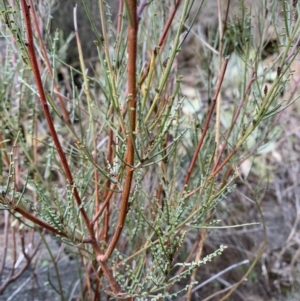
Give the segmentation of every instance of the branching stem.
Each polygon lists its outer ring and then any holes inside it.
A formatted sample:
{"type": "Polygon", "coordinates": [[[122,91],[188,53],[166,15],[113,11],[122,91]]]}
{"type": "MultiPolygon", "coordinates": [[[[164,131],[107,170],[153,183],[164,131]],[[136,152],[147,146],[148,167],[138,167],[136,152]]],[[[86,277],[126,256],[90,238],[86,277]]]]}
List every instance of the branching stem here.
{"type": "Polygon", "coordinates": [[[111,241],[104,255],[97,256],[97,259],[102,262],[107,260],[111,255],[118,241],[123,228],[128,208],[128,202],[132,183],[132,179],[134,170],[130,166],[134,165],[134,147],[135,139],[136,117],[136,67],[137,45],[137,4],[136,0],[128,0],[128,11],[130,22],[129,21],[128,38],[128,63],[127,67],[128,79],[128,105],[127,103],[129,118],[129,129],[127,129],[127,133],[126,170],[125,181],[123,189],[120,212],[119,218],[115,232],[111,241]]]}

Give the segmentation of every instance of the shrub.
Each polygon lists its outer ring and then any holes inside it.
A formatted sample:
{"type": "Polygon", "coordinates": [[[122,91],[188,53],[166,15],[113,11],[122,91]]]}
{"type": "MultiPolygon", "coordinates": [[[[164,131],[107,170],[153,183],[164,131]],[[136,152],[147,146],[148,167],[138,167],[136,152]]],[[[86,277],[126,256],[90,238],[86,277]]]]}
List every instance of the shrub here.
{"type": "MultiPolygon", "coordinates": [[[[99,0],[100,31],[96,26],[86,1],[82,1],[95,36],[94,49],[97,54],[97,62],[91,65],[83,55],[85,46],[76,19],[76,6],[74,10],[74,25],[79,64],[78,69],[66,64],[60,58],[65,49],[59,38],[59,32],[48,34],[47,20],[40,15],[38,7],[33,1],[17,0],[12,7],[2,0],[1,15],[6,26],[3,31],[6,42],[6,48],[1,76],[1,206],[10,213],[11,228],[24,226],[37,230],[46,244],[45,236],[48,232],[64,244],[70,245],[80,265],[80,287],[83,300],[98,300],[101,295],[108,295],[115,299],[159,300],[175,298],[187,290],[190,298],[195,282],[195,271],[225,250],[223,245],[210,254],[203,256],[203,249],[207,228],[218,227],[212,216],[219,209],[218,205],[233,188],[239,165],[277,137],[276,114],[291,104],[292,99],[283,102],[280,96],[290,77],[290,66],[298,51],[296,39],[300,21],[289,17],[288,12],[296,9],[282,2],[275,3],[283,6],[285,28],[275,36],[278,42],[277,57],[268,70],[261,67],[266,33],[271,26],[276,26],[274,14],[277,8],[268,4],[270,18],[258,18],[254,29],[250,12],[243,6],[242,18],[222,23],[219,31],[210,31],[207,42],[214,44],[218,51],[212,48],[202,50],[199,78],[208,95],[208,102],[196,99],[201,105],[200,113],[187,116],[183,112],[193,100],[185,96],[185,79],[178,68],[178,55],[184,47],[196,18],[189,17],[191,10],[201,13],[202,6],[189,0],[182,1],[140,1],[139,7],[135,0],[121,1],[117,21],[112,23],[109,4],[99,0]],[[236,90],[234,94],[222,92],[223,79],[232,80],[232,70],[226,71],[230,57],[223,57],[232,51],[241,66],[237,71],[237,78],[231,83],[236,90]],[[272,84],[264,84],[271,70],[275,71],[272,84]],[[228,105],[221,102],[221,96],[232,98],[234,104],[228,105]],[[256,40],[252,39],[254,30],[262,33],[256,40]]],[[[71,290],[63,285],[57,262],[51,254],[59,283],[48,280],[64,301],[72,297],[71,290]]],[[[28,265],[37,251],[29,252],[22,248],[28,265]]]]}

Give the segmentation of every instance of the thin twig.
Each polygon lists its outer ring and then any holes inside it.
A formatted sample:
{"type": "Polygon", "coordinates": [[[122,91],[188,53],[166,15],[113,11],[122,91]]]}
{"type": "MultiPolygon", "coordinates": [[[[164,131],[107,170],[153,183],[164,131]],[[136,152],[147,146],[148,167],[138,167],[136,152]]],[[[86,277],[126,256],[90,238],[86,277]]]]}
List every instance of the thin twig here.
{"type": "MultiPolygon", "coordinates": [[[[198,285],[192,289],[192,293],[193,293],[205,286],[209,283],[215,280],[224,274],[242,265],[249,264],[249,260],[247,259],[232,265],[228,267],[216,274],[211,277],[198,285]]],[[[181,301],[185,299],[183,298],[185,297],[181,298],[181,301]]],[[[227,290],[229,290],[228,288],[227,290]]]]}
{"type": "Polygon", "coordinates": [[[3,233],[2,250],[2,257],[0,269],[0,274],[1,276],[5,265],[7,252],[8,246],[8,238],[9,218],[9,214],[7,210],[5,210],[4,213],[4,228],[3,233]]]}
{"type": "Polygon", "coordinates": [[[289,62],[288,61],[298,52],[298,49],[300,45],[300,34],[299,36],[290,53],[286,58],[284,61],[285,64],[289,62]]]}
{"type": "MultiPolygon", "coordinates": [[[[158,42],[158,47],[160,48],[160,52],[162,51],[162,47],[166,39],[168,33],[170,29],[176,13],[181,2],[181,0],[177,0],[171,12],[165,25],[161,35],[158,42]]],[[[148,75],[150,68],[150,64],[147,64],[144,72],[140,80],[139,81],[139,86],[141,86],[144,82],[148,75]]],[[[150,61],[152,61],[154,56],[158,55],[153,50],[152,55],[150,61]]]]}
{"type": "Polygon", "coordinates": [[[96,213],[91,222],[91,225],[94,225],[97,220],[101,215],[109,202],[112,196],[113,196],[114,190],[117,186],[117,184],[114,184],[110,189],[110,190],[107,195],[106,198],[102,204],[100,208],[96,213]]]}
{"type": "Polygon", "coordinates": [[[251,87],[256,78],[254,76],[254,70],[251,71],[250,79],[247,84],[245,91],[245,92],[242,99],[239,103],[239,105],[234,117],[231,123],[231,125],[227,133],[226,139],[225,140],[220,151],[216,160],[215,159],[215,164],[213,168],[213,172],[215,170],[219,163],[228,141],[229,137],[240,114],[242,107],[243,107],[246,100],[251,87]]]}
{"type": "MultiPolygon", "coordinates": [[[[202,252],[205,239],[206,239],[207,229],[202,229],[199,236],[198,249],[194,261],[197,262],[199,261],[202,255],[202,252]]],[[[192,287],[190,286],[187,293],[186,300],[186,301],[190,301],[192,296],[192,287]]],[[[190,283],[192,283],[194,282],[196,278],[196,274],[198,269],[195,269],[192,273],[190,279],[190,283]]],[[[208,218],[209,220],[209,217],[208,218]]]]}
{"type": "Polygon", "coordinates": [[[217,98],[219,94],[226,70],[228,64],[229,58],[230,57],[226,57],[219,77],[219,81],[209,110],[202,133],[202,134],[194,153],[184,181],[184,190],[190,179],[192,171],[195,165],[197,158],[202,146],[208,130],[211,119],[212,116],[215,108],[217,98]]]}

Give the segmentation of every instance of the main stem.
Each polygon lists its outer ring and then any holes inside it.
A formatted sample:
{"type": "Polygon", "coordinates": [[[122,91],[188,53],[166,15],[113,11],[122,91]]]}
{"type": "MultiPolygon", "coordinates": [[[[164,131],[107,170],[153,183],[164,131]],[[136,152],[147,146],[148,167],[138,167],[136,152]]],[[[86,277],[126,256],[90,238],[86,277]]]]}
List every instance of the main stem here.
{"type": "MultiPolygon", "coordinates": [[[[26,0],[21,0],[22,10],[24,14],[27,41],[28,53],[36,82],[42,106],[43,106],[44,114],[48,124],[51,136],[54,142],[67,178],[72,187],[74,184],[73,177],[64,152],[60,143],[48,106],[37,62],[36,53],[35,55],[33,36],[31,25],[30,14],[30,9],[34,9],[27,4],[26,0]]],[[[73,193],[81,214],[87,227],[90,237],[92,246],[96,254],[97,258],[100,256],[100,247],[96,239],[94,229],[83,206],[79,193],[76,187],[74,186],[73,193]]],[[[120,291],[119,285],[114,278],[109,268],[105,262],[101,262],[101,267],[111,286],[112,290],[117,295],[120,291]]]]}
{"type": "Polygon", "coordinates": [[[108,247],[105,254],[97,257],[98,260],[102,262],[107,260],[111,255],[118,241],[123,228],[127,212],[128,203],[132,181],[133,174],[133,170],[130,166],[134,166],[134,147],[135,139],[136,117],[136,67],[137,45],[137,0],[128,0],[127,4],[129,24],[128,35],[128,63],[127,67],[128,81],[128,96],[127,111],[129,115],[129,126],[127,129],[127,149],[125,158],[126,162],[126,170],[124,187],[122,197],[119,220],[111,242],[108,247]]]}

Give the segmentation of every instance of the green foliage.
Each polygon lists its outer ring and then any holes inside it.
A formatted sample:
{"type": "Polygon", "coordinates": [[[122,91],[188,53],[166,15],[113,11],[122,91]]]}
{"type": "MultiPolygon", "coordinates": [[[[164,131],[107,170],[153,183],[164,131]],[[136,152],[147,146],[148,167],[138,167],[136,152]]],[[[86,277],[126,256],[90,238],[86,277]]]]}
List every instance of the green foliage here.
{"type": "MultiPolygon", "coordinates": [[[[6,26],[1,32],[6,41],[6,53],[0,78],[1,180],[1,206],[30,227],[45,227],[59,239],[77,248],[84,266],[91,272],[90,281],[98,281],[100,290],[116,298],[121,294],[125,297],[131,296],[139,300],[153,300],[174,299],[193,286],[197,281],[184,280],[224,251],[224,246],[198,260],[187,262],[186,241],[196,244],[199,231],[203,232],[220,203],[234,187],[233,183],[237,175],[223,172],[237,167],[248,156],[255,156],[257,149],[277,139],[276,115],[293,101],[282,101],[281,94],[289,79],[291,62],[297,52],[290,56],[292,44],[299,33],[300,19],[295,22],[285,18],[287,39],[280,41],[282,52],[273,66],[278,68],[272,84],[264,85],[268,72],[261,65],[262,40],[258,47],[252,39],[253,26],[250,17],[246,14],[235,23],[229,23],[224,38],[224,50],[217,58],[223,63],[223,54],[234,53],[231,57],[238,59],[237,72],[240,81],[231,83],[239,91],[233,105],[222,107],[220,120],[208,111],[214,108],[218,93],[224,95],[213,78],[213,74],[219,74],[217,79],[222,82],[222,76],[234,78],[232,71],[213,66],[206,74],[201,73],[201,86],[206,87],[213,104],[204,104],[199,115],[195,114],[192,120],[183,113],[185,105],[192,100],[184,97],[184,79],[175,65],[184,38],[182,33],[194,1],[186,0],[161,43],[158,42],[166,24],[169,1],[150,1],[140,20],[137,39],[135,62],[136,70],[136,108],[131,107],[132,94],[128,94],[130,79],[129,68],[128,29],[131,23],[128,1],[119,18],[119,33],[112,22],[108,3],[100,0],[101,31],[97,30],[85,0],[83,4],[96,38],[94,46],[98,53],[97,62],[91,66],[81,54],[80,31],[76,35],[80,66],[75,68],[63,62],[64,47],[58,31],[44,38],[48,41],[46,57],[40,46],[45,42],[39,38],[35,27],[35,53],[39,60],[39,73],[50,112],[48,117],[39,101],[41,96],[35,81],[36,77],[25,32],[24,12],[19,1],[15,1],[15,9],[11,8],[5,0],[1,2],[1,16],[6,26]],[[98,271],[105,268],[99,257],[99,249],[105,255],[118,228],[123,229],[112,254],[105,260],[120,290],[117,294],[112,288],[114,282],[105,275],[105,280],[100,280],[98,271]],[[62,159],[53,134],[44,118],[52,120],[66,160],[62,159]],[[133,143],[133,164],[128,162],[129,144],[133,143]],[[135,128],[131,118],[132,110],[136,112],[135,128]],[[69,166],[73,181],[69,179],[65,163],[69,166]],[[119,221],[124,213],[126,217],[124,224],[119,221]],[[47,58],[51,64],[51,71],[45,62],[47,58]],[[126,186],[131,171],[130,187],[126,186]],[[124,203],[125,191],[130,194],[124,203]],[[60,97],[66,108],[65,114],[60,97]],[[221,138],[215,140],[217,132],[221,138]]],[[[209,53],[203,60],[209,60],[213,54],[209,53]]],[[[266,29],[270,24],[259,25],[266,29]]],[[[216,32],[214,39],[220,39],[216,32]]]]}

